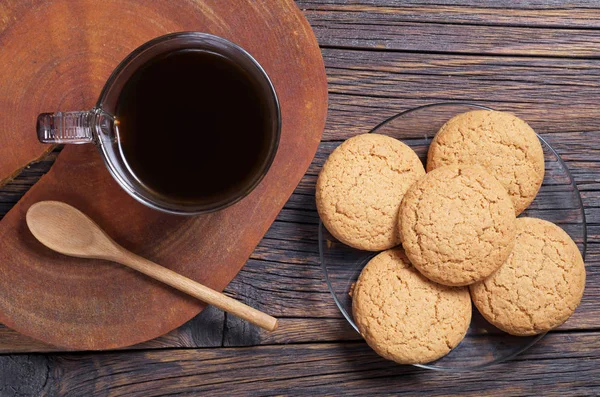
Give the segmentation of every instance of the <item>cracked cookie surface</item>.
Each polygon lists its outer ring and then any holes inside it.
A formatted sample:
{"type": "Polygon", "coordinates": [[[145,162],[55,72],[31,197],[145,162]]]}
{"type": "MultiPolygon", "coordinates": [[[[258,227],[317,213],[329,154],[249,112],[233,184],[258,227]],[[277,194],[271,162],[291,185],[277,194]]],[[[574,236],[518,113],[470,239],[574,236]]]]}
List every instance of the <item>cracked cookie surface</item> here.
{"type": "Polygon", "coordinates": [[[496,111],[478,110],[457,115],[443,125],[432,141],[428,152],[427,167],[428,171],[450,164],[480,164],[505,187],[512,199],[518,216],[535,198],[544,179],[544,155],[540,142],[532,128],[524,121],[509,113],[496,111]]]}
{"type": "Polygon", "coordinates": [[[398,209],[404,194],[415,181],[425,175],[423,164],[412,149],[400,141],[390,137],[378,134],[363,134],[351,138],[344,142],[332,152],[321,170],[316,187],[316,203],[319,214],[325,226],[331,234],[343,243],[358,249],[377,251],[387,249],[400,244],[397,227],[398,209]]]}
{"type": "Polygon", "coordinates": [[[468,285],[487,277],[500,267],[509,255],[514,244],[515,230],[515,216],[512,201],[500,183],[480,166],[466,166],[452,165],[433,170],[413,185],[405,195],[399,211],[399,226],[402,244],[411,263],[428,278],[442,284],[454,286],[468,285]]]}
{"type": "Polygon", "coordinates": [[[471,318],[471,303],[467,287],[449,287],[432,282],[419,273],[410,263],[401,248],[397,248],[383,252],[372,258],[362,271],[354,288],[352,305],[354,319],[360,332],[372,349],[385,358],[403,364],[419,364],[431,362],[449,353],[464,337],[469,326],[471,318]]]}
{"type": "Polygon", "coordinates": [[[573,313],[581,300],[585,285],[585,266],[578,248],[568,234],[559,227],[549,222],[533,218],[518,218],[517,223],[517,235],[515,247],[504,265],[489,278],[470,286],[472,299],[479,311],[491,324],[504,331],[517,336],[533,335],[548,331],[564,323],[573,313]]]}

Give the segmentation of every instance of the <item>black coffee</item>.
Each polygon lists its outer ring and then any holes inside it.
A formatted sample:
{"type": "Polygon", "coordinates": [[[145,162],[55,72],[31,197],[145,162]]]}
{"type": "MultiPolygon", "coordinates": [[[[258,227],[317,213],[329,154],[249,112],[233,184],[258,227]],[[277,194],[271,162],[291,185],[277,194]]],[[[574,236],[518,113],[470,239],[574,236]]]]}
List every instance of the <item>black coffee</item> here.
{"type": "Polygon", "coordinates": [[[132,172],[146,187],[165,199],[183,203],[215,203],[251,183],[268,155],[272,131],[269,110],[257,83],[249,74],[224,56],[199,50],[181,50],[154,58],[134,73],[122,91],[117,103],[116,111],[123,154],[132,172]]]}

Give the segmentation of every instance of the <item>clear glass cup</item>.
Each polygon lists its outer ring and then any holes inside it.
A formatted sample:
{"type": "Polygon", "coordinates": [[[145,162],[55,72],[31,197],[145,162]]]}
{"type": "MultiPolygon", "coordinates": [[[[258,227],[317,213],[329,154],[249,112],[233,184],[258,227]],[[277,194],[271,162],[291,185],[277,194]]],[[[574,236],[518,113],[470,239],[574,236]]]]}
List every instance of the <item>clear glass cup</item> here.
{"type": "Polygon", "coordinates": [[[281,119],[279,103],[275,90],[267,74],[257,61],[247,52],[236,44],[217,36],[198,32],[181,32],[158,37],[138,47],[119,64],[106,83],[94,108],[88,111],[60,112],[39,114],[37,122],[37,131],[39,142],[53,144],[79,144],[92,143],[96,145],[103,157],[108,170],[123,189],[138,201],[152,208],[169,213],[184,215],[196,215],[224,208],[237,202],[251,192],[260,182],[272,164],[278,147],[281,127],[281,119]],[[246,71],[258,84],[261,98],[265,101],[269,114],[268,149],[267,154],[246,183],[242,184],[226,197],[210,203],[175,203],[153,192],[134,176],[120,150],[118,124],[115,114],[117,103],[122,90],[132,75],[150,60],[162,54],[185,49],[201,50],[219,54],[228,58],[246,71]]]}

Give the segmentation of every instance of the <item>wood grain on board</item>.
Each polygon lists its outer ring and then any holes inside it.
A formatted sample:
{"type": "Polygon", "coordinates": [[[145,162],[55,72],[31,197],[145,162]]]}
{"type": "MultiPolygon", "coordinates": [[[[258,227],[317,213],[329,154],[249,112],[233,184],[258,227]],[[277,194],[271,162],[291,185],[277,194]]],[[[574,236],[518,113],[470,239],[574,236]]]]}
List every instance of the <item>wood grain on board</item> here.
{"type": "MultiPolygon", "coordinates": [[[[145,207],[124,193],[109,174],[94,146],[71,146],[64,149],[51,169],[0,222],[0,321],[9,327],[47,343],[71,349],[106,349],[127,346],[158,337],[185,323],[204,307],[199,302],[123,267],[110,263],[69,258],[51,252],[35,240],[25,226],[24,215],[31,204],[41,200],[65,201],[88,214],[118,242],[137,253],[217,290],[222,290],[237,273],[270,225],[309,165],[320,141],[327,110],[326,80],[321,54],[309,25],[292,1],[233,1],[103,1],[100,7],[95,0],[74,1],[7,2],[1,7],[9,18],[0,37],[5,44],[1,52],[3,57],[27,61],[23,67],[12,70],[8,85],[17,87],[15,92],[0,92],[1,100],[28,97],[31,109],[18,106],[6,108],[1,112],[8,120],[0,134],[35,135],[33,116],[38,111],[90,109],[103,83],[119,61],[135,48],[150,39],[173,31],[204,31],[230,39],[245,48],[263,65],[273,82],[281,103],[282,131],[278,152],[270,171],[255,191],[240,202],[223,211],[195,217],[178,217],[163,214],[145,207]],[[52,96],[60,90],[60,99],[52,96]]],[[[3,154],[28,148],[8,140],[2,148],[3,154]]]]}

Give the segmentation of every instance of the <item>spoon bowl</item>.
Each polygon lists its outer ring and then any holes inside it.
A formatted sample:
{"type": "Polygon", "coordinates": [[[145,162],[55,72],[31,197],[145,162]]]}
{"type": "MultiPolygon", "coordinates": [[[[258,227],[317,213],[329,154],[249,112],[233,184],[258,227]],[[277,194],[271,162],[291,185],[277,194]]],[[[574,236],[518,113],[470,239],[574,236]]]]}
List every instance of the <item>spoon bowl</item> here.
{"type": "Polygon", "coordinates": [[[26,221],[29,228],[36,239],[49,248],[65,255],[86,258],[105,258],[108,253],[118,253],[120,247],[93,221],[79,210],[65,203],[56,201],[42,201],[31,206],[26,215],[26,221]]]}

